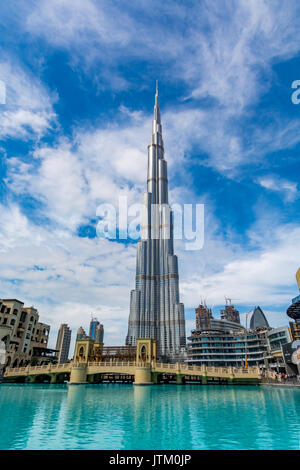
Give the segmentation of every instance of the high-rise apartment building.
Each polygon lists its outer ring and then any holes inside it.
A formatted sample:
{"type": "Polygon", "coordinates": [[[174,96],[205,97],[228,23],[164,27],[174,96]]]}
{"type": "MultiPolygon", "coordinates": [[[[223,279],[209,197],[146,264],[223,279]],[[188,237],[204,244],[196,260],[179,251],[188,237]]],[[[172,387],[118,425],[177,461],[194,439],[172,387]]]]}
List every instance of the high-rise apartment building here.
{"type": "Polygon", "coordinates": [[[65,363],[68,361],[69,350],[70,346],[71,338],[71,330],[67,324],[61,324],[58,333],[56,345],[56,349],[58,352],[58,361],[60,364],[65,363]]]}
{"type": "Polygon", "coordinates": [[[152,338],[158,341],[158,352],[161,357],[168,357],[178,352],[186,343],[184,305],[180,302],[179,288],[178,262],[173,247],[173,216],[168,201],[168,186],[167,163],[164,157],[164,145],[162,135],[162,128],[158,98],[158,90],[156,89],[153,124],[152,129],[152,140],[148,148],[148,160],[147,191],[143,196],[142,236],[137,245],[136,280],[135,289],[131,291],[128,331],[126,339],[126,345],[136,345],[137,338],[152,338]]]}
{"type": "Polygon", "coordinates": [[[94,340],[95,340],[96,343],[104,343],[104,327],[100,322],[97,326],[94,340]]]}

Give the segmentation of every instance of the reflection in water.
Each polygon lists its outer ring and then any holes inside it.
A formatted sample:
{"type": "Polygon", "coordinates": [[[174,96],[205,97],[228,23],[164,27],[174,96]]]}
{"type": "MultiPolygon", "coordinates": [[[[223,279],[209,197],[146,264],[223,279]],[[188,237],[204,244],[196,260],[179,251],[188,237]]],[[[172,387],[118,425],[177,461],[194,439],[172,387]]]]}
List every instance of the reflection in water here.
{"type": "Polygon", "coordinates": [[[1,384],[0,389],[0,449],[219,449],[299,449],[300,390],[247,386],[206,386],[188,385],[182,386],[172,385],[146,386],[119,385],[113,384],[68,386],[64,385],[48,385],[1,384]]]}
{"type": "Polygon", "coordinates": [[[138,386],[134,386],[134,409],[133,414],[132,433],[124,435],[122,448],[127,449],[151,449],[155,448],[152,437],[156,435],[156,449],[163,449],[180,448],[180,443],[178,437],[184,435],[185,442],[190,442],[191,440],[189,425],[189,420],[186,419],[185,413],[179,412],[182,408],[184,401],[188,398],[183,386],[161,385],[152,387],[138,386]],[[157,392],[160,392],[158,397],[157,392]]]}
{"type": "Polygon", "coordinates": [[[62,406],[65,394],[63,388],[54,388],[48,385],[13,384],[7,385],[2,384],[0,387],[0,414],[1,418],[0,429],[0,443],[1,449],[43,448],[43,443],[47,442],[47,446],[51,443],[48,441],[56,430],[56,423],[59,422],[59,413],[62,406]]]}
{"type": "Polygon", "coordinates": [[[68,439],[68,448],[81,448],[90,449],[121,448],[121,440],[124,433],[124,416],[132,398],[132,386],[123,386],[104,384],[106,385],[74,385],[68,387],[67,400],[67,408],[66,417],[64,425],[64,432],[68,439]]]}

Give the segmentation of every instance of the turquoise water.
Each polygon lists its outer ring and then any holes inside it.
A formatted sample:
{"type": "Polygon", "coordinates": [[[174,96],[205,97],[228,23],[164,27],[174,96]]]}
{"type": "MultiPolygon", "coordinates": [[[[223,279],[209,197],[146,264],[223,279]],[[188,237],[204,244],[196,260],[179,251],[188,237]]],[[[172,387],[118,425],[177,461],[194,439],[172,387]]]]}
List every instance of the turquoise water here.
{"type": "Polygon", "coordinates": [[[0,449],[163,449],[300,449],[300,390],[250,386],[215,386],[179,385],[139,386],[110,384],[69,386],[65,385],[33,384],[0,384],[0,449]]]}

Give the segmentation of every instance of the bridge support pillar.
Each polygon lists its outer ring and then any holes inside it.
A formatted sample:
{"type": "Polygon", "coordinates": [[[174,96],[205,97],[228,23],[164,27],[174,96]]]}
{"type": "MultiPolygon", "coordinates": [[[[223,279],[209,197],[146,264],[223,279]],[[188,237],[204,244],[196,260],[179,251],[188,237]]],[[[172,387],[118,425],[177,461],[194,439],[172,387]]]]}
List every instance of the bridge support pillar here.
{"type": "Polygon", "coordinates": [[[56,383],[57,379],[56,374],[51,374],[50,379],[50,383],[52,384],[56,383]]]}
{"type": "Polygon", "coordinates": [[[25,379],[27,382],[28,383],[35,383],[36,377],[37,376],[27,376],[27,378],[25,379]]]}
{"type": "Polygon", "coordinates": [[[87,382],[87,364],[85,363],[78,363],[72,365],[71,371],[69,384],[86,384],[87,382]]]}
{"type": "Polygon", "coordinates": [[[135,371],[135,376],[134,385],[152,385],[153,383],[151,369],[150,363],[149,365],[141,366],[142,367],[136,366],[135,371]]]}
{"type": "Polygon", "coordinates": [[[180,374],[177,374],[176,377],[176,383],[179,385],[183,384],[183,381],[184,375],[180,374]]]}
{"type": "Polygon", "coordinates": [[[158,384],[158,378],[159,374],[155,372],[151,374],[152,376],[152,381],[154,384],[158,384]]]}
{"type": "Polygon", "coordinates": [[[207,376],[205,375],[206,376],[202,376],[202,384],[205,385],[207,384],[207,376]]]}

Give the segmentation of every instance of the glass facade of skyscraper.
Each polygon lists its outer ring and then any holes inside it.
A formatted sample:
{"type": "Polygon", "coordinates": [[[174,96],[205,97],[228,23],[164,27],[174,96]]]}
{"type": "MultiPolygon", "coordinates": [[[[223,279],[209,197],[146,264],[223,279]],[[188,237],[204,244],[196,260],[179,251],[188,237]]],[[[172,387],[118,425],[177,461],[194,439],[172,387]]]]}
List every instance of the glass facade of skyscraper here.
{"type": "Polygon", "coordinates": [[[100,323],[96,318],[92,318],[90,322],[89,335],[92,339],[95,339],[96,331],[97,327],[100,323]]]}

